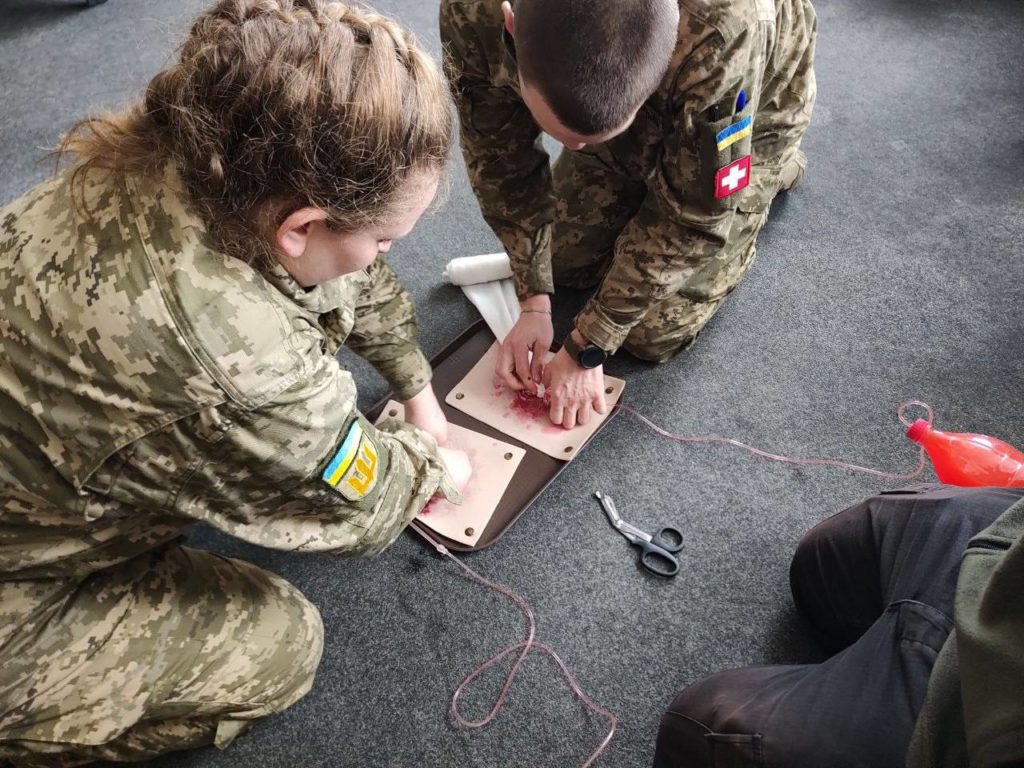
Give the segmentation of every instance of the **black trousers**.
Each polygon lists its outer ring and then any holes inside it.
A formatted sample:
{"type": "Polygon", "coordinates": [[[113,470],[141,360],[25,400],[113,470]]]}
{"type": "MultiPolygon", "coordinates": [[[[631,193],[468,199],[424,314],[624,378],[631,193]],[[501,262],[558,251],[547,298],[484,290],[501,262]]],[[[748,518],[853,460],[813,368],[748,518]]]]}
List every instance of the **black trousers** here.
{"type": "Polygon", "coordinates": [[[951,630],[954,599],[961,556],[970,540],[1023,496],[1024,490],[920,485],[877,495],[828,519],[809,531],[799,544],[790,569],[791,590],[797,607],[833,656],[821,664],[754,667],[721,672],[698,681],[679,693],[661,720],[654,763],[655,768],[746,768],[753,765],[775,768],[895,768],[902,766],[935,658],[951,630]]]}

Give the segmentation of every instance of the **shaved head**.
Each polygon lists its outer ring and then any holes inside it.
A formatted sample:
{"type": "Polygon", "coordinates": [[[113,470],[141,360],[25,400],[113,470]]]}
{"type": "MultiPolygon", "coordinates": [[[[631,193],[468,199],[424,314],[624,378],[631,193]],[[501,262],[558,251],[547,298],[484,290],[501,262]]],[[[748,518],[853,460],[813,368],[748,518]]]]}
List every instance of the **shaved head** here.
{"type": "Polygon", "coordinates": [[[676,44],[679,14],[677,0],[515,0],[515,39],[520,77],[542,95],[562,124],[576,133],[586,135],[602,134],[626,122],[656,89],[666,71],[676,44]]]}

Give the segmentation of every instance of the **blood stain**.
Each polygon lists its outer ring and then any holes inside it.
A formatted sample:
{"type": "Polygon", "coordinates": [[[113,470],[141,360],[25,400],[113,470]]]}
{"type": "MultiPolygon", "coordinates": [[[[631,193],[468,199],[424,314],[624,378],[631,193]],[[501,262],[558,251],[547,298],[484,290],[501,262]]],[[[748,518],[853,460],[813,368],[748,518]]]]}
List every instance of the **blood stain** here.
{"type": "Polygon", "coordinates": [[[541,417],[546,417],[550,410],[551,404],[549,394],[539,397],[526,391],[518,391],[512,399],[510,407],[512,411],[521,414],[530,416],[534,418],[541,417]]]}

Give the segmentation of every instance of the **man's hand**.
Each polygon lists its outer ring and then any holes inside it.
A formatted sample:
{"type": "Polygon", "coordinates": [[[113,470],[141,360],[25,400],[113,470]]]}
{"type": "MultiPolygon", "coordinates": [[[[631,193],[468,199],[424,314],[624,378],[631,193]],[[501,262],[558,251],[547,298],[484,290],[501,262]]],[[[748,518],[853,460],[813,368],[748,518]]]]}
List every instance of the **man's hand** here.
{"type": "Polygon", "coordinates": [[[432,435],[441,446],[446,442],[448,434],[448,423],[435,395],[430,383],[424,389],[404,403],[405,411],[405,420],[432,435]]]}
{"type": "Polygon", "coordinates": [[[464,451],[447,448],[439,448],[440,456],[445,465],[452,480],[461,494],[464,491],[472,475],[472,467],[467,454],[464,451]]]}
{"type": "Polygon", "coordinates": [[[550,348],[553,338],[553,328],[550,310],[551,306],[550,297],[546,294],[540,294],[521,301],[522,312],[518,320],[501,344],[495,371],[496,378],[515,391],[526,390],[533,394],[537,394],[537,386],[541,382],[545,356],[550,348]],[[531,364],[530,355],[531,350],[533,355],[531,364]]]}
{"type": "Polygon", "coordinates": [[[608,410],[604,392],[603,365],[590,369],[582,368],[563,347],[544,369],[543,380],[545,387],[545,394],[550,395],[551,406],[549,416],[551,421],[568,429],[587,423],[594,412],[603,415],[608,410]]]}

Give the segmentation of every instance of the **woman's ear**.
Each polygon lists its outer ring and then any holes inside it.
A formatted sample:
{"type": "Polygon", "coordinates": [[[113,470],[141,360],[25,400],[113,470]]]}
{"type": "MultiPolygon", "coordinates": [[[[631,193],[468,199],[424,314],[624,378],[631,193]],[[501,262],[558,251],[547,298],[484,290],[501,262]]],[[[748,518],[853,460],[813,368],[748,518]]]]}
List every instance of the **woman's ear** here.
{"type": "Polygon", "coordinates": [[[320,209],[313,207],[305,207],[297,210],[287,216],[277,229],[275,235],[275,244],[280,251],[292,258],[300,258],[305,252],[308,241],[311,226],[327,219],[327,213],[320,209]]]}
{"type": "Polygon", "coordinates": [[[514,15],[510,2],[506,0],[501,5],[504,21],[504,25],[509,34],[514,37],[514,30],[515,26],[514,15]]]}

